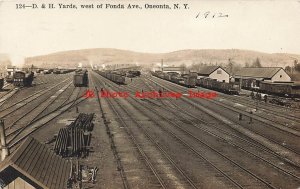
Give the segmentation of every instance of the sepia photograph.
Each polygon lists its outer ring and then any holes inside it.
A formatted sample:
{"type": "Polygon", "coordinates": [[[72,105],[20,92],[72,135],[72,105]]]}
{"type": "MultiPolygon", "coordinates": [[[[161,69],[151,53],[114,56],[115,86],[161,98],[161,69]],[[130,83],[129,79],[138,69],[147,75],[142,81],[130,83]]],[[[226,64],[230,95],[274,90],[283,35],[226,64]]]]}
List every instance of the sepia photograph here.
{"type": "Polygon", "coordinates": [[[81,0],[0,0],[0,189],[7,189],[228,189],[300,189],[300,0],[81,0]]]}

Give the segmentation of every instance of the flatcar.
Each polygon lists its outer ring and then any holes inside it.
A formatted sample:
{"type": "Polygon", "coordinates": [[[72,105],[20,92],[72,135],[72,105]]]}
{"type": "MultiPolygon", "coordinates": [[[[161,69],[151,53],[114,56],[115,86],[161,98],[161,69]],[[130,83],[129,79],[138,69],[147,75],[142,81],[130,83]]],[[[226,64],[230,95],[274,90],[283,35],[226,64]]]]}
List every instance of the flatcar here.
{"type": "Polygon", "coordinates": [[[88,75],[86,70],[81,71],[75,72],[74,77],[73,83],[75,87],[88,87],[88,75]]]}
{"type": "Polygon", "coordinates": [[[1,91],[4,85],[4,78],[0,78],[0,89],[1,91]]]}
{"type": "Polygon", "coordinates": [[[14,86],[30,86],[32,85],[33,77],[34,79],[34,74],[33,72],[27,73],[23,71],[16,71],[14,74],[13,78],[13,82],[14,86]]]}

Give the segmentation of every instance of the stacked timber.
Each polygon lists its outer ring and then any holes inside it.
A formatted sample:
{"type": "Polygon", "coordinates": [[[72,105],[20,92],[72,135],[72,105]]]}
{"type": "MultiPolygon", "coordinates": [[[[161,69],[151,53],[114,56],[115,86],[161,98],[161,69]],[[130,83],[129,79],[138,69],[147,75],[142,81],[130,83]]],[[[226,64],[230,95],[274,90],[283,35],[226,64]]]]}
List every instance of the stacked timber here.
{"type": "Polygon", "coordinates": [[[83,157],[87,156],[89,152],[89,148],[91,141],[91,132],[93,128],[93,124],[92,122],[94,115],[95,114],[84,114],[82,113],[76,118],[77,119],[65,128],[61,128],[59,131],[58,135],[56,138],[54,149],[55,153],[63,157],[73,157],[75,156],[80,157],[84,156],[83,157]]]}

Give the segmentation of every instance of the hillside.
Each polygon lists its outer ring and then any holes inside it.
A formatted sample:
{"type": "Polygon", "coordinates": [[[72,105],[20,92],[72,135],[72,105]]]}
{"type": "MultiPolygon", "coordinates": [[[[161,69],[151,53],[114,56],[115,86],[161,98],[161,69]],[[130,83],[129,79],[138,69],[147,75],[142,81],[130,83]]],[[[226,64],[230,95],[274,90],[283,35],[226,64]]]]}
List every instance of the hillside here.
{"type": "Polygon", "coordinates": [[[226,64],[230,57],[235,63],[243,65],[247,62],[251,64],[257,57],[260,59],[263,66],[279,66],[283,67],[287,65],[293,65],[294,60],[296,59],[300,60],[300,55],[290,54],[284,54],[278,53],[272,54],[252,51],[232,49],[233,50],[184,50],[167,53],[158,53],[154,54],[150,53],[142,53],[124,50],[112,49],[85,49],[83,50],[77,50],[60,52],[46,55],[26,58],[25,63],[26,66],[34,65],[40,67],[76,67],[80,63],[86,66],[93,64],[126,64],[130,63],[134,64],[137,63],[141,65],[148,65],[159,64],[163,58],[165,64],[170,65],[177,65],[184,64],[189,65],[198,63],[215,64],[226,64]]]}

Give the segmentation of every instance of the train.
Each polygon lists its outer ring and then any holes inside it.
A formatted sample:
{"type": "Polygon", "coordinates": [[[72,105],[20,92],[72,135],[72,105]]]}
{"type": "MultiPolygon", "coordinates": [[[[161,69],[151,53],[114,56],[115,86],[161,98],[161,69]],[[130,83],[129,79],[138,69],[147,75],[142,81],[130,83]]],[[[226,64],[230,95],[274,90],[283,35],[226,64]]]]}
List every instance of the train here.
{"type": "Polygon", "coordinates": [[[129,71],[126,73],[126,77],[132,78],[135,77],[139,77],[141,74],[141,72],[139,71],[129,71]]]}
{"type": "Polygon", "coordinates": [[[299,98],[300,96],[300,84],[292,82],[272,82],[262,81],[264,82],[260,82],[260,85],[258,90],[257,91],[267,94],[279,96],[289,97],[294,98],[299,98]]]}
{"type": "Polygon", "coordinates": [[[13,76],[13,82],[14,86],[25,87],[31,86],[32,84],[32,82],[34,78],[34,73],[32,72],[27,73],[23,71],[16,71],[13,76]]]}
{"type": "Polygon", "coordinates": [[[74,69],[59,69],[57,68],[53,70],[53,73],[56,74],[64,74],[69,73],[74,71],[74,69]]]}
{"type": "Polygon", "coordinates": [[[197,84],[198,86],[213,90],[221,92],[226,94],[235,95],[239,95],[239,85],[237,85],[234,83],[229,83],[217,81],[217,80],[205,77],[197,79],[197,84]]]}
{"type": "Polygon", "coordinates": [[[125,84],[125,75],[122,74],[117,72],[107,71],[95,71],[95,72],[104,77],[118,84],[125,84]]]}
{"type": "Polygon", "coordinates": [[[243,79],[241,83],[241,87],[244,89],[267,94],[271,95],[287,97],[294,98],[299,98],[300,96],[300,83],[293,82],[281,82],[277,81],[273,82],[269,81],[265,81],[257,80],[253,78],[254,79],[243,79]]]}
{"type": "Polygon", "coordinates": [[[76,71],[74,75],[73,83],[75,87],[88,87],[88,74],[87,70],[78,70],[80,71],[76,71]]]}
{"type": "Polygon", "coordinates": [[[170,81],[177,84],[187,87],[192,88],[196,87],[196,83],[197,77],[195,75],[185,74],[180,74],[176,72],[168,72],[168,73],[160,71],[151,72],[151,74],[154,76],[165,80],[170,81]]]}
{"type": "Polygon", "coordinates": [[[4,78],[0,78],[0,89],[1,91],[4,85],[4,78]]]}

